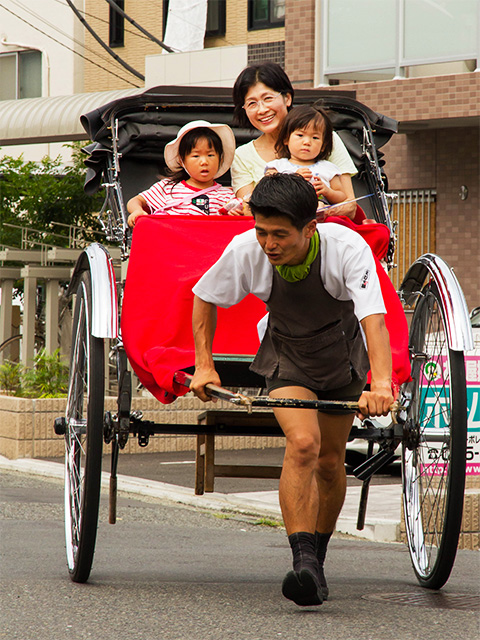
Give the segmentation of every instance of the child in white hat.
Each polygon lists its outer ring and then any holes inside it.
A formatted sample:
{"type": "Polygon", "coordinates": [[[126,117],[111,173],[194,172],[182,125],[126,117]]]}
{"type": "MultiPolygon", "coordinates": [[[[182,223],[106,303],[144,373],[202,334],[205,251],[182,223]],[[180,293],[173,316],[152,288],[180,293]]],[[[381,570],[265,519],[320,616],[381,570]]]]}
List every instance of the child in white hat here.
{"type": "Polygon", "coordinates": [[[164,151],[165,161],[170,170],[171,176],[155,183],[152,187],[129,200],[127,204],[128,224],[132,228],[139,216],[155,213],[175,215],[215,215],[227,213],[237,215],[242,214],[241,207],[231,207],[235,197],[231,188],[220,185],[215,180],[228,170],[233,160],[235,149],[235,138],[231,128],[223,124],[212,124],[201,119],[187,124],[180,129],[175,140],[167,144],[164,151]]]}

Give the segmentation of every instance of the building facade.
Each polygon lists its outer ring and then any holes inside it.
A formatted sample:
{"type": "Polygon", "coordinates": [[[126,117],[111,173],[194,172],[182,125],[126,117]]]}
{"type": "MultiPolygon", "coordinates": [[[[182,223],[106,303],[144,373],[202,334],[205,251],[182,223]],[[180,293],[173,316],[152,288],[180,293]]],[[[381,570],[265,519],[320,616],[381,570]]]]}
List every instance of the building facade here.
{"type": "MultiPolygon", "coordinates": [[[[456,270],[470,308],[480,304],[480,33],[480,4],[474,0],[444,0],[435,4],[424,0],[399,0],[389,3],[396,13],[380,12],[375,11],[376,3],[365,0],[295,0],[286,4],[285,29],[285,68],[295,87],[301,88],[326,85],[356,92],[356,99],[375,110],[399,121],[399,133],[383,148],[390,190],[418,194],[423,198],[434,196],[435,215],[431,219],[433,238],[430,249],[440,255],[456,270]]],[[[399,245],[415,235],[421,222],[413,221],[406,238],[399,237],[399,245]]],[[[425,206],[418,215],[426,215],[425,206]]]]}
{"type": "MultiPolygon", "coordinates": [[[[422,247],[437,252],[455,268],[471,308],[480,304],[480,196],[479,192],[480,72],[480,5],[477,0],[392,0],[377,11],[378,0],[204,0],[204,41],[204,52],[191,52],[192,59],[173,53],[164,56],[162,45],[168,22],[169,11],[180,15],[188,27],[190,3],[186,0],[114,0],[126,17],[104,0],[70,0],[78,15],[66,4],[51,0],[43,0],[41,15],[35,0],[19,3],[8,0],[1,4],[0,75],[4,99],[150,87],[147,70],[168,63],[169,73],[151,74],[152,84],[201,84],[194,71],[186,82],[181,71],[187,64],[209,70],[206,55],[219,60],[223,51],[227,74],[211,73],[203,84],[230,84],[241,66],[270,59],[284,66],[295,88],[325,87],[353,91],[360,102],[399,121],[399,132],[384,148],[389,188],[404,197],[411,212],[415,197],[423,202],[419,215],[429,227],[431,242],[422,247]],[[127,20],[132,18],[148,35],[127,20]]],[[[419,222],[410,222],[409,236],[415,238],[419,222]]],[[[181,51],[183,42],[172,42],[173,51],[181,51]]],[[[398,257],[408,266],[409,257],[398,257]]]]}
{"type": "MultiPolygon", "coordinates": [[[[285,12],[289,0],[204,0],[206,15],[204,49],[247,45],[248,55],[248,64],[264,60],[272,60],[284,66],[285,62],[285,12]]],[[[91,26],[102,40],[119,56],[141,74],[145,75],[145,58],[163,53],[161,46],[144,35],[125,18],[119,18],[104,0],[85,0],[85,14],[91,26]],[[111,37],[116,32],[118,37],[111,37]]],[[[134,0],[115,0],[126,14],[163,42],[165,35],[169,10],[175,11],[179,0],[134,0]]],[[[111,64],[104,68],[96,67],[86,60],[84,91],[111,90],[141,85],[143,82],[112,59],[111,64]],[[120,79],[108,72],[114,70],[124,77],[120,79]]],[[[85,32],[85,43],[93,53],[105,55],[104,50],[91,33],[85,32]]],[[[175,50],[184,51],[183,42],[172,43],[175,50]]],[[[186,27],[189,22],[188,9],[184,17],[186,27]]],[[[188,8],[189,3],[183,0],[183,4],[188,8]]]]}

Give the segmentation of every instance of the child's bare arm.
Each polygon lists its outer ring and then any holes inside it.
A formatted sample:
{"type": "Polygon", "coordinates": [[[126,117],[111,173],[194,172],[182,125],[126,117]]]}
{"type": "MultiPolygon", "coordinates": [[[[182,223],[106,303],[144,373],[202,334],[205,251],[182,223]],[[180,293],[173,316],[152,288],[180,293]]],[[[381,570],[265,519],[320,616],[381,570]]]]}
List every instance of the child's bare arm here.
{"type": "Polygon", "coordinates": [[[348,203],[335,208],[332,212],[335,211],[335,215],[343,215],[349,217],[350,219],[354,219],[357,209],[357,203],[353,200],[355,199],[355,195],[352,183],[351,176],[345,173],[340,176],[339,177],[341,185],[341,190],[345,193],[346,197],[345,199],[348,203]]]}
{"type": "Polygon", "coordinates": [[[147,215],[149,213],[147,204],[145,199],[141,195],[137,195],[130,199],[127,203],[127,210],[129,214],[127,221],[128,225],[133,228],[136,222],[137,218],[143,215],[147,215]]]}
{"type": "Polygon", "coordinates": [[[342,189],[342,185],[339,176],[334,176],[330,182],[330,188],[318,177],[314,177],[314,186],[318,195],[322,195],[332,204],[338,204],[346,200],[347,196],[342,189]]]}

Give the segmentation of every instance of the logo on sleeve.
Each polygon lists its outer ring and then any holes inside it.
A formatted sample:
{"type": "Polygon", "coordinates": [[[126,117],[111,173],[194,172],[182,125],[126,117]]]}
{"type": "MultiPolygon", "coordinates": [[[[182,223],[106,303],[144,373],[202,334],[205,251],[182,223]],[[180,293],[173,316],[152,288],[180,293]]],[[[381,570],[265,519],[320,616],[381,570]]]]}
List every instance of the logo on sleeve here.
{"type": "Polygon", "coordinates": [[[362,289],[366,289],[368,287],[370,276],[370,270],[368,269],[366,269],[361,279],[361,284],[360,288],[362,289]]]}

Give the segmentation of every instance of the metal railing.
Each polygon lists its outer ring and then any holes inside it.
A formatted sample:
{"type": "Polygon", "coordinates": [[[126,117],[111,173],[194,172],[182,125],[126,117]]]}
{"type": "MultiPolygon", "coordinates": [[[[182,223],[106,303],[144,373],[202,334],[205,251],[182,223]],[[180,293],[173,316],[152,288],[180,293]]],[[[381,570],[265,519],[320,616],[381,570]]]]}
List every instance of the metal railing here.
{"type": "Polygon", "coordinates": [[[389,274],[396,289],[400,287],[403,277],[408,269],[418,257],[427,252],[435,252],[436,210],[436,189],[411,189],[407,190],[390,191],[394,196],[391,212],[391,216],[397,238],[394,260],[395,268],[391,270],[389,274]]]}

